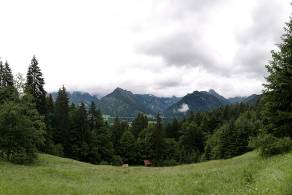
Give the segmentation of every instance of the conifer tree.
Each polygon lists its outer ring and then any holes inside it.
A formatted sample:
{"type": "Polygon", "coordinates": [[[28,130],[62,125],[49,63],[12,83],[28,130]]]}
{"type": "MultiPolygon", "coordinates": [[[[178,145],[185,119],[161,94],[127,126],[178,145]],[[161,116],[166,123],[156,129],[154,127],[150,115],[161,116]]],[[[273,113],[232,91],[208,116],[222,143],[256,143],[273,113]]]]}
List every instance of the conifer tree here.
{"type": "Polygon", "coordinates": [[[126,123],[121,122],[118,117],[116,117],[113,124],[111,128],[112,130],[112,142],[114,147],[118,152],[119,148],[120,140],[123,134],[127,129],[128,131],[128,124],[126,123]]]}
{"type": "Polygon", "coordinates": [[[139,113],[135,119],[133,120],[132,125],[132,131],[135,137],[137,137],[142,130],[146,128],[147,128],[148,124],[148,121],[147,116],[142,113],[139,113]]]}
{"type": "Polygon", "coordinates": [[[89,117],[89,126],[91,130],[93,130],[97,128],[97,118],[98,112],[97,114],[96,106],[94,102],[91,102],[91,104],[89,110],[89,114],[88,119],[89,117]]]}
{"type": "Polygon", "coordinates": [[[33,58],[31,61],[31,63],[28,69],[26,82],[25,87],[25,92],[32,95],[33,99],[34,103],[35,102],[37,109],[41,115],[45,115],[46,113],[46,92],[44,89],[44,84],[45,84],[44,80],[43,75],[40,68],[38,64],[38,62],[35,56],[33,56],[33,58]]]}
{"type": "Polygon", "coordinates": [[[18,94],[16,89],[14,86],[13,77],[9,64],[6,62],[4,66],[1,60],[0,62],[0,103],[2,103],[6,101],[16,101],[18,98],[18,94]]]}
{"type": "Polygon", "coordinates": [[[98,129],[102,127],[103,125],[104,127],[104,121],[102,116],[102,112],[101,114],[100,110],[97,110],[96,105],[94,102],[91,102],[91,104],[89,108],[89,114],[88,112],[89,116],[88,115],[89,119],[89,125],[91,130],[96,129],[98,129]]]}
{"type": "Polygon", "coordinates": [[[3,63],[0,59],[0,90],[1,88],[10,87],[14,87],[13,76],[11,69],[7,61],[6,61],[4,65],[3,64],[3,63]]]}
{"type": "Polygon", "coordinates": [[[148,126],[147,128],[142,130],[139,135],[137,139],[137,144],[138,156],[143,159],[149,159],[153,158],[152,143],[152,133],[154,132],[154,128],[156,128],[152,126],[148,126]]]}
{"type": "Polygon", "coordinates": [[[46,102],[47,108],[47,113],[54,113],[54,102],[53,98],[51,94],[48,95],[50,96],[47,96],[46,100],[47,104],[46,102]]]}
{"type": "Polygon", "coordinates": [[[109,162],[111,161],[114,153],[114,150],[112,142],[112,136],[110,128],[108,126],[104,126],[100,128],[98,128],[96,134],[97,134],[98,152],[100,155],[101,160],[103,160],[109,162]]]}
{"type": "Polygon", "coordinates": [[[64,86],[60,89],[59,89],[57,98],[55,103],[54,120],[54,126],[53,124],[54,132],[53,139],[56,144],[61,144],[64,146],[62,147],[67,147],[68,143],[69,129],[70,122],[69,124],[69,99],[66,90],[66,88],[64,86]]]}
{"type": "Polygon", "coordinates": [[[171,122],[168,126],[167,124],[166,133],[167,138],[173,138],[178,139],[180,134],[179,131],[180,125],[177,119],[175,117],[172,122],[172,124],[171,122]]]}
{"type": "Polygon", "coordinates": [[[281,137],[287,136],[292,137],[292,17],[286,25],[285,30],[286,33],[282,36],[282,42],[278,46],[280,51],[272,51],[272,60],[266,67],[270,75],[266,79],[267,83],[265,84],[264,97],[264,109],[263,113],[264,119],[264,124],[265,128],[268,132],[273,134],[274,136],[281,137]]]}
{"type": "Polygon", "coordinates": [[[41,149],[42,152],[45,152],[51,154],[57,155],[61,155],[60,153],[64,153],[61,150],[59,154],[59,152],[54,143],[54,138],[53,140],[54,132],[55,132],[54,129],[55,126],[54,121],[54,103],[51,93],[50,95],[46,97],[47,112],[45,117],[44,120],[44,121],[46,125],[45,144],[44,145],[41,149]]]}
{"type": "Polygon", "coordinates": [[[120,141],[120,154],[125,162],[127,162],[127,161],[131,163],[135,162],[136,150],[136,141],[134,136],[131,131],[128,130],[123,133],[123,134],[120,141]]]}
{"type": "Polygon", "coordinates": [[[70,140],[70,145],[72,154],[71,155],[72,158],[83,161],[87,161],[90,150],[90,143],[92,135],[88,125],[87,114],[84,103],[82,102],[78,108],[78,109],[75,116],[72,120],[74,127],[70,129],[70,136],[69,134],[70,140]]]}
{"type": "Polygon", "coordinates": [[[4,86],[7,87],[14,87],[13,76],[11,69],[7,61],[6,60],[3,70],[3,78],[4,86]]]}
{"type": "Polygon", "coordinates": [[[163,151],[164,137],[164,133],[162,124],[162,120],[160,116],[160,113],[158,113],[156,117],[156,124],[154,129],[153,127],[152,139],[151,143],[152,141],[153,158],[157,160],[161,160],[162,155],[163,151]]]}
{"type": "Polygon", "coordinates": [[[98,109],[96,112],[96,128],[98,129],[106,125],[104,120],[103,117],[103,116],[100,110],[98,109]]]}
{"type": "Polygon", "coordinates": [[[183,135],[180,138],[180,142],[184,149],[187,153],[196,152],[200,153],[203,152],[204,145],[203,140],[203,134],[201,130],[197,125],[195,122],[191,122],[191,123],[187,125],[183,131],[183,135]]]}

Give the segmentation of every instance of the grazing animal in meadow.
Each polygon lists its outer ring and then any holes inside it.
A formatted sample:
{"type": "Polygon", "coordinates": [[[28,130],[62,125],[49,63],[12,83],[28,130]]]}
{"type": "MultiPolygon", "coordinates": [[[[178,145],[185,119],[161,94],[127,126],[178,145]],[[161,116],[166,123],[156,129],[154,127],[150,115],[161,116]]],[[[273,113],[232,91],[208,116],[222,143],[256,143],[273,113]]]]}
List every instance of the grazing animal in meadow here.
{"type": "Polygon", "coordinates": [[[149,160],[144,160],[144,166],[151,166],[152,164],[153,163],[149,160]]]}

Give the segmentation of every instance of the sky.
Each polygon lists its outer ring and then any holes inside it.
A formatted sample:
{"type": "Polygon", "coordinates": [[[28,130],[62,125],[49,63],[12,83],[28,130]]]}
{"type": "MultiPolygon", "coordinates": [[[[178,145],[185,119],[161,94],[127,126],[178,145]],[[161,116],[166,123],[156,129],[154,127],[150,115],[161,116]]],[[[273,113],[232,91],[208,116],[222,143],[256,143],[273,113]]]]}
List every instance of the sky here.
{"type": "Polygon", "coordinates": [[[25,75],[33,54],[37,57],[46,82],[45,89],[50,92],[58,90],[63,84],[69,91],[78,90],[103,95],[109,93],[117,87],[129,90],[135,93],[147,93],[159,96],[182,96],[193,91],[213,89],[226,97],[239,96],[245,96],[255,93],[261,93],[266,74],[265,66],[271,58],[270,50],[276,49],[283,31],[284,24],[288,21],[291,11],[290,0],[141,0],[25,0],[0,0],[0,56],[3,61],[8,60],[14,73],[20,72],[25,75]]]}

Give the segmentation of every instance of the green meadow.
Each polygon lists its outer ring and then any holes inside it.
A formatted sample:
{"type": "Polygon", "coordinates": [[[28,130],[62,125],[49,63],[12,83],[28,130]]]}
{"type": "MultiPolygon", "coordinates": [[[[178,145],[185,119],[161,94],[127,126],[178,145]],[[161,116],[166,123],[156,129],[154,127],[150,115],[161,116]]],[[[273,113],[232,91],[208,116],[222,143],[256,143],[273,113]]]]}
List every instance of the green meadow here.
{"type": "Polygon", "coordinates": [[[219,160],[187,165],[160,168],[136,166],[129,166],[128,168],[103,165],[93,165],[72,160],[43,154],[39,154],[39,159],[37,163],[29,166],[17,165],[2,161],[0,161],[0,195],[13,194],[35,195],[44,194],[134,194],[226,194],[292,194],[292,153],[276,156],[266,159],[261,158],[256,152],[251,152],[234,158],[226,160],[219,160]]]}

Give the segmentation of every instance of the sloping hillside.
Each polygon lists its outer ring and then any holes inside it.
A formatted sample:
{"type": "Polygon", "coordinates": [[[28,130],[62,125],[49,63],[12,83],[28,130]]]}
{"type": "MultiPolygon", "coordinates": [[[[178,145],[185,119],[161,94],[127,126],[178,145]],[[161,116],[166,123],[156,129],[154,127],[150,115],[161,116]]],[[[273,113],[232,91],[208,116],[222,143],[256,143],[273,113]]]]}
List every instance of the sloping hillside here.
{"type": "Polygon", "coordinates": [[[254,151],[232,159],[212,161],[202,163],[172,167],[158,168],[132,167],[127,168],[107,166],[101,165],[97,166],[48,155],[41,154],[38,164],[28,166],[14,165],[6,162],[0,161],[0,194],[20,194],[24,195],[33,194],[136,194],[274,194],[291,194],[292,190],[292,153],[273,157],[268,159],[262,159],[254,151]]]}

